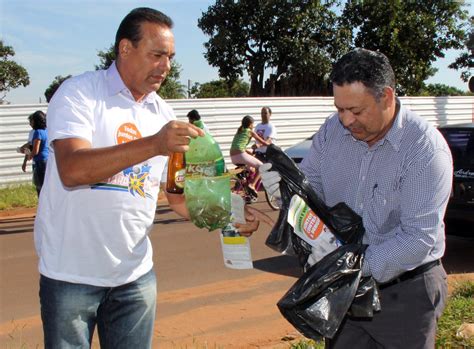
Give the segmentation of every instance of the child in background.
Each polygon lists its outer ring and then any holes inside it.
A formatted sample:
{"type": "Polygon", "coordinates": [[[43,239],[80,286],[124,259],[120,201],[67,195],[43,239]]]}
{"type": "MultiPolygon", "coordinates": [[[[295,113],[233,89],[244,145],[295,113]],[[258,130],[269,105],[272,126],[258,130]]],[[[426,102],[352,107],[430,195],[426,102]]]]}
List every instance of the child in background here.
{"type": "MultiPolygon", "coordinates": [[[[263,163],[252,155],[252,151],[247,149],[247,147],[253,137],[259,144],[265,145],[265,146],[270,144],[253,131],[254,120],[249,114],[242,119],[241,124],[233,138],[230,150],[230,154],[231,160],[234,165],[246,165],[249,170],[256,171],[258,172],[258,167],[263,163]]],[[[255,175],[253,183],[250,183],[250,188],[254,191],[254,183],[259,177],[255,175]]]]}

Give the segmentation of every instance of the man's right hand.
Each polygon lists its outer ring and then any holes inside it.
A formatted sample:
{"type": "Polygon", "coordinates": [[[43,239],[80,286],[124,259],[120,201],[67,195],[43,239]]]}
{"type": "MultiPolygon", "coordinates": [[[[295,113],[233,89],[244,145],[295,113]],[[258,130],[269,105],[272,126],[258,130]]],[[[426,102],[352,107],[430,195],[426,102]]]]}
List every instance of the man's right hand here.
{"type": "Polygon", "coordinates": [[[276,198],[281,198],[280,187],[281,175],[276,171],[270,171],[271,167],[272,167],[271,163],[264,163],[259,167],[259,171],[263,185],[268,194],[276,198]]]}
{"type": "Polygon", "coordinates": [[[195,138],[199,136],[204,136],[205,132],[195,125],[185,122],[173,120],[169,122],[155,135],[157,154],[163,155],[167,155],[171,152],[187,152],[191,138],[195,138]]]}

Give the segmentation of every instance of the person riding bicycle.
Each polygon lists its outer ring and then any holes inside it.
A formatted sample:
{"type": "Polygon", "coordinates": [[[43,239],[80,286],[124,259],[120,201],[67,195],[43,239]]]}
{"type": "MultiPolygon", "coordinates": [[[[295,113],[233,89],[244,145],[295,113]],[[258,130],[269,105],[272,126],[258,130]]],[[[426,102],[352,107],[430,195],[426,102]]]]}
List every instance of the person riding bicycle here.
{"type": "MultiPolygon", "coordinates": [[[[252,151],[247,149],[247,147],[253,137],[259,143],[266,146],[270,144],[253,131],[254,119],[250,115],[246,115],[241,121],[241,125],[234,136],[230,150],[230,156],[231,160],[234,165],[245,165],[250,170],[258,173],[258,167],[263,163],[252,155],[252,151]]],[[[250,189],[256,193],[254,188],[254,184],[258,178],[258,176],[254,176],[253,182],[249,184],[250,189]]]]}

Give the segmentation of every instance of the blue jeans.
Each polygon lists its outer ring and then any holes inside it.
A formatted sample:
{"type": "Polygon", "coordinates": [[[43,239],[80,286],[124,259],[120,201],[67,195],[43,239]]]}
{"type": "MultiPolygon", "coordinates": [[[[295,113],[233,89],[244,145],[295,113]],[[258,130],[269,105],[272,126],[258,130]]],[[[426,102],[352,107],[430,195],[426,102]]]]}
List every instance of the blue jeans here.
{"type": "Polygon", "coordinates": [[[43,325],[45,349],[82,348],[90,348],[95,325],[97,326],[101,349],[140,348],[151,348],[156,306],[156,277],[153,269],[146,274],[133,282],[116,287],[100,287],[82,284],[75,284],[51,279],[41,275],[40,280],[40,292],[41,314],[43,325]]]}

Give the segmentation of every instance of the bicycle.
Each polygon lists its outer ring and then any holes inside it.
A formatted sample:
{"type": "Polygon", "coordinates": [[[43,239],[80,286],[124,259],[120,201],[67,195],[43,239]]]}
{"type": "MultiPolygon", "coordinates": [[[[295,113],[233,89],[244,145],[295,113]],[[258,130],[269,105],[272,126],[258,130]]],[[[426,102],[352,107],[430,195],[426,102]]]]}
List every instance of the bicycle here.
{"type": "Polygon", "coordinates": [[[254,186],[255,190],[250,187],[250,183],[253,182],[257,172],[250,171],[245,165],[237,165],[233,172],[235,173],[235,181],[232,190],[232,192],[236,193],[243,197],[244,201],[248,204],[250,204],[257,201],[258,197],[258,192],[262,190],[264,191],[266,200],[271,209],[276,211],[280,209],[280,199],[274,197],[268,194],[263,185],[260,177],[257,179],[254,186]]]}

